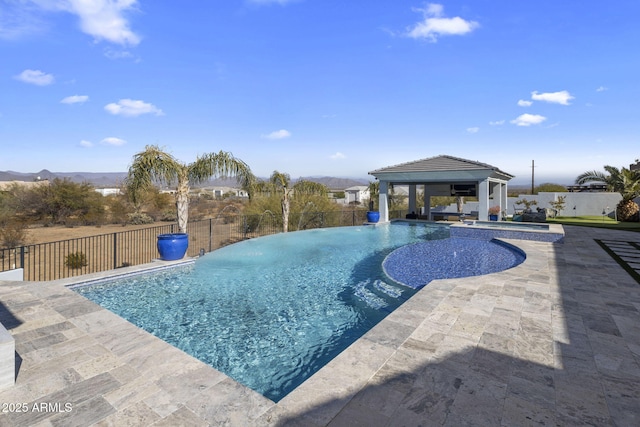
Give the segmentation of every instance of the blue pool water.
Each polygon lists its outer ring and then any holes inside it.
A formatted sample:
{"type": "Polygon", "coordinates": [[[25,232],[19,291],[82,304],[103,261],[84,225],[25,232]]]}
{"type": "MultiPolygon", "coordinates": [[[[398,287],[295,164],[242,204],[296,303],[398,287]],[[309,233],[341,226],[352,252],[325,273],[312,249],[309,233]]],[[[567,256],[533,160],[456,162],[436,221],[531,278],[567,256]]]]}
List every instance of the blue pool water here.
{"type": "MultiPolygon", "coordinates": [[[[382,266],[386,257],[402,246],[438,240],[449,242],[449,228],[443,225],[398,223],[386,225],[321,229],[274,235],[245,241],[220,249],[198,259],[193,265],[76,288],[79,293],[273,400],[278,401],[318,370],[416,292],[416,286],[388,276],[382,266]]],[[[395,261],[387,260],[385,269],[390,270],[405,263],[401,256],[394,255],[395,261]]],[[[474,256],[483,257],[476,250],[474,256]]]]}

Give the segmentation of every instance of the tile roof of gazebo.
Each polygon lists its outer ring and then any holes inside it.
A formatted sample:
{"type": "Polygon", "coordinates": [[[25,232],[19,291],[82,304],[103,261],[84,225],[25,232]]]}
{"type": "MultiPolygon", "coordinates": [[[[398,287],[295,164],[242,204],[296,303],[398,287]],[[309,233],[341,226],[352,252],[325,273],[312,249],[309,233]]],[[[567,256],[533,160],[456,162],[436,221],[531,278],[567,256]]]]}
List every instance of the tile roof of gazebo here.
{"type": "Polygon", "coordinates": [[[508,181],[514,176],[507,173],[494,166],[488,164],[447,155],[437,156],[377,169],[368,173],[378,178],[380,178],[388,176],[395,180],[401,177],[406,177],[407,180],[413,180],[417,179],[431,181],[449,182],[459,179],[476,179],[482,176],[487,177],[492,177],[508,181]]]}

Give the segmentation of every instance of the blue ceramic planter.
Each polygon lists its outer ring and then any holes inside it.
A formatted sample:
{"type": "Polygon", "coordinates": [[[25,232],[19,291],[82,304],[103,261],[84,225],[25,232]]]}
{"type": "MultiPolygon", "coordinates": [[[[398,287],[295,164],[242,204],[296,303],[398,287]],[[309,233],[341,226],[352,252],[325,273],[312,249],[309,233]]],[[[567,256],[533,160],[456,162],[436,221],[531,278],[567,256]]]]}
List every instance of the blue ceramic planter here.
{"type": "Polygon", "coordinates": [[[157,247],[161,259],[166,261],[179,260],[185,256],[188,246],[188,234],[184,233],[170,233],[168,234],[160,234],[157,238],[157,247]]]}
{"type": "Polygon", "coordinates": [[[379,221],[380,217],[380,213],[377,211],[368,211],[367,214],[367,222],[372,223],[376,223],[379,221]]]}

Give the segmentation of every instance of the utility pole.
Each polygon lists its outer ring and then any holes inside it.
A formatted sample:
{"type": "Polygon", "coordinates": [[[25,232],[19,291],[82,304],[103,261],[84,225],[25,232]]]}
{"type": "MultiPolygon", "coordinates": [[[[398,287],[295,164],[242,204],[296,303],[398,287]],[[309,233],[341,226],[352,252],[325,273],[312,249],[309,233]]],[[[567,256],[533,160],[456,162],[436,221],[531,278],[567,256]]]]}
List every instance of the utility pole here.
{"type": "Polygon", "coordinates": [[[532,160],[532,164],[531,169],[532,169],[531,184],[531,193],[533,196],[534,192],[534,169],[535,167],[534,160],[532,160]]]}

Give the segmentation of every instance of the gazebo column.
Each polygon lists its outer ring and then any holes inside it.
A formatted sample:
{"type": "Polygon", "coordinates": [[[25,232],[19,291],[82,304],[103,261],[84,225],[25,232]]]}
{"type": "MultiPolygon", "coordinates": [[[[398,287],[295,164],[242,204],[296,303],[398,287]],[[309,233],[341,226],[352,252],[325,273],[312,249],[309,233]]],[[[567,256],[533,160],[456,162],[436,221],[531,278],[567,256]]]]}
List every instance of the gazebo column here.
{"type": "Polygon", "coordinates": [[[416,202],[417,204],[416,187],[418,187],[414,184],[410,184],[409,186],[409,190],[408,197],[409,195],[408,204],[408,209],[409,213],[417,213],[416,202]]]}
{"type": "Polygon", "coordinates": [[[431,197],[428,184],[424,184],[422,185],[423,193],[423,203],[421,207],[420,205],[420,212],[416,212],[422,216],[426,216],[426,219],[430,219],[430,207],[431,203],[430,199],[431,197]]]}
{"type": "Polygon", "coordinates": [[[478,215],[478,219],[482,221],[487,221],[488,219],[489,198],[490,190],[490,184],[488,179],[478,182],[478,196],[479,204],[478,215]]]}
{"type": "Polygon", "coordinates": [[[505,213],[507,209],[507,191],[506,182],[498,180],[493,179],[489,179],[489,198],[493,199],[491,206],[499,206],[500,210],[499,216],[501,220],[501,214],[504,210],[505,213]]]}
{"type": "Polygon", "coordinates": [[[506,213],[508,210],[507,202],[508,200],[507,183],[505,182],[501,182],[500,185],[500,204],[501,210],[500,219],[502,219],[502,212],[506,213]]]}
{"type": "Polygon", "coordinates": [[[424,184],[424,202],[423,215],[427,220],[431,220],[431,197],[438,195],[435,189],[433,184],[424,184]]]}
{"type": "Polygon", "coordinates": [[[382,181],[382,179],[379,183],[379,202],[380,222],[388,222],[389,220],[388,192],[389,185],[388,181],[382,181]]]}

